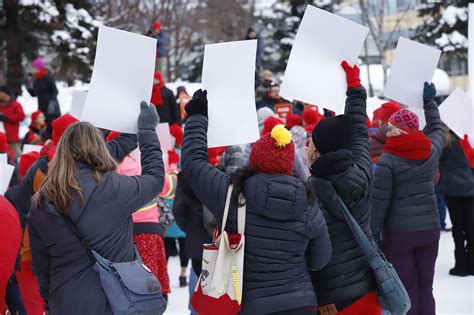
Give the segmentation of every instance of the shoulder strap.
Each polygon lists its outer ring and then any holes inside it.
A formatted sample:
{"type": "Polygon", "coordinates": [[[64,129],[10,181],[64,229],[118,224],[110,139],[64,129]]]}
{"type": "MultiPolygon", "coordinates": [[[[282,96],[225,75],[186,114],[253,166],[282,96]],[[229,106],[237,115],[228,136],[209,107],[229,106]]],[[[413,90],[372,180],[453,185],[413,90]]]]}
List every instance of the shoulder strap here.
{"type": "Polygon", "coordinates": [[[92,251],[92,249],[88,244],[80,235],[75,226],[75,225],[68,215],[66,215],[57,211],[62,218],[63,220],[77,238],[83,245],[87,250],[89,255],[92,259],[93,261],[97,261],[96,260],[94,256],[91,251],[92,251]]]}
{"type": "MultiPolygon", "coordinates": [[[[243,202],[244,205],[242,207],[238,207],[238,211],[237,216],[238,214],[238,219],[237,226],[239,235],[240,234],[244,234],[245,230],[246,212],[246,205],[245,198],[242,194],[239,196],[239,200],[243,202]]],[[[223,217],[222,221],[221,232],[222,233],[225,229],[226,224],[230,206],[232,193],[233,191],[233,185],[231,184],[228,189],[226,200],[223,217]]]]}
{"type": "Polygon", "coordinates": [[[341,208],[341,212],[344,217],[356,240],[363,251],[365,255],[369,259],[376,255],[378,255],[378,251],[374,248],[373,244],[369,241],[367,237],[357,222],[348,209],[344,202],[338,194],[337,199],[339,204],[341,208]]]}
{"type": "Polygon", "coordinates": [[[229,185],[227,193],[223,216],[221,230],[221,234],[225,229],[225,228],[229,211],[230,203],[233,190],[233,184],[229,185]]]}

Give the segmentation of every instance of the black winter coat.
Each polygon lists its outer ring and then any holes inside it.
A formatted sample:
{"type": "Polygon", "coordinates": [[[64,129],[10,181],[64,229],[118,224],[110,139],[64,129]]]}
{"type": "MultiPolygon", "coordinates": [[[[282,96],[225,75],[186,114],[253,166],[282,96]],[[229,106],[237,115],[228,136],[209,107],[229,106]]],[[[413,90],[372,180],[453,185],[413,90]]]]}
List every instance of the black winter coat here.
{"type": "Polygon", "coordinates": [[[436,102],[425,103],[425,115],[427,123],[427,134],[432,144],[430,157],[426,160],[410,160],[385,152],[381,154],[375,173],[372,200],[372,227],[373,233],[377,234],[385,230],[391,232],[414,231],[423,231],[436,229],[440,228],[436,197],[434,189],[434,180],[439,160],[444,144],[444,129],[436,102]]]}
{"type": "MultiPolygon", "coordinates": [[[[247,179],[243,193],[246,198],[245,254],[243,282],[242,309],[241,314],[264,314],[316,305],[316,299],[308,270],[319,270],[327,263],[331,255],[331,248],[326,223],[318,207],[307,198],[307,191],[302,180],[286,175],[272,175],[260,173],[247,179]]],[[[229,175],[214,168],[208,163],[207,138],[208,119],[201,115],[191,115],[186,123],[182,156],[183,166],[182,172],[198,198],[207,206],[214,215],[219,224],[222,220],[227,192],[230,183],[229,175]]],[[[236,232],[237,212],[235,200],[233,200],[230,208],[227,227],[231,232],[236,232]]]]}
{"type": "MultiPolygon", "coordinates": [[[[36,172],[40,169],[47,176],[49,159],[48,157],[42,157],[34,163],[30,168],[24,178],[24,181],[21,188],[20,197],[18,201],[18,211],[21,213],[29,213],[31,205],[31,199],[35,193],[34,188],[34,184],[36,172]]],[[[122,134],[111,141],[107,142],[107,148],[112,157],[119,163],[130,153],[137,148],[137,139],[136,135],[128,134],[122,134]]]]}
{"type": "Polygon", "coordinates": [[[327,223],[333,248],[332,259],[326,267],[312,274],[313,284],[320,304],[325,305],[335,303],[339,311],[352,304],[358,299],[376,288],[374,280],[366,258],[342,215],[340,207],[337,202],[337,194],[341,197],[369,239],[373,238],[370,231],[370,189],[372,178],[372,169],[369,150],[368,133],[366,125],[366,90],[362,87],[356,87],[347,91],[345,114],[352,117],[356,125],[352,151],[343,149],[323,155],[318,159],[312,167],[312,175],[310,179],[327,223]]]}
{"type": "Polygon", "coordinates": [[[439,162],[440,180],[439,184],[445,197],[474,197],[474,169],[471,168],[457,137],[453,134],[452,142],[443,149],[439,162]]]}
{"type": "Polygon", "coordinates": [[[179,112],[179,108],[176,101],[175,97],[173,93],[169,88],[163,87],[161,90],[163,101],[163,106],[156,106],[157,111],[160,117],[160,123],[167,123],[171,124],[178,123],[180,119],[179,112]]]}
{"type": "Polygon", "coordinates": [[[186,237],[185,242],[186,252],[190,259],[202,260],[203,252],[203,244],[210,243],[212,238],[205,229],[203,219],[203,207],[201,202],[196,196],[187,182],[185,177],[180,173],[178,176],[178,182],[173,207],[173,212],[176,222],[180,229],[186,233],[186,237]]]}
{"type": "MultiPolygon", "coordinates": [[[[156,133],[152,131],[138,131],[141,154],[142,175],[132,177],[120,175],[114,171],[106,172],[98,183],[94,178],[93,171],[88,165],[79,162],[77,166],[78,180],[83,196],[83,207],[77,197],[73,199],[68,214],[85,242],[104,257],[113,262],[122,262],[134,260],[134,254],[132,213],[144,206],[159,194],[163,187],[164,171],[160,147],[156,133]]],[[[33,204],[28,221],[32,259],[32,269],[38,280],[41,295],[48,304],[52,315],[68,314],[72,315],[95,314],[113,314],[100,283],[99,275],[93,268],[94,262],[85,246],[78,240],[51,203],[45,202],[38,208],[33,204]]]]}
{"type": "Polygon", "coordinates": [[[34,97],[38,97],[38,109],[46,114],[48,111],[48,105],[50,101],[57,98],[58,92],[53,74],[49,73],[40,79],[36,79],[34,80],[32,89],[28,89],[28,92],[34,97]]]}

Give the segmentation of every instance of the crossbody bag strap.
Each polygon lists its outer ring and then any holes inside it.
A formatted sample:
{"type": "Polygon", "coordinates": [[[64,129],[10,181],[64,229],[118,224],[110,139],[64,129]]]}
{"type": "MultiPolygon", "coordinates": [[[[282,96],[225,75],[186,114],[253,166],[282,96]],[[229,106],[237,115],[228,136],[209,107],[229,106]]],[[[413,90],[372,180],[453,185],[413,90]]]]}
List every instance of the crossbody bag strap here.
{"type": "Polygon", "coordinates": [[[92,253],[92,249],[88,244],[81,236],[77,230],[75,225],[69,216],[58,211],[57,211],[65,223],[73,233],[76,237],[87,250],[88,254],[95,263],[96,259],[92,253]]]}
{"type": "Polygon", "coordinates": [[[246,215],[246,200],[242,193],[239,197],[239,203],[244,205],[238,208],[238,223],[238,233],[244,235],[245,231],[246,215]]]}
{"type": "Polygon", "coordinates": [[[350,212],[344,202],[338,194],[337,199],[339,204],[341,208],[341,212],[344,217],[356,240],[359,245],[368,259],[376,255],[378,255],[378,251],[374,247],[372,243],[370,242],[360,226],[350,212]]]}
{"type": "Polygon", "coordinates": [[[233,190],[233,184],[230,184],[228,188],[224,210],[222,221],[221,232],[222,233],[224,232],[226,224],[230,206],[231,198],[233,190]]]}

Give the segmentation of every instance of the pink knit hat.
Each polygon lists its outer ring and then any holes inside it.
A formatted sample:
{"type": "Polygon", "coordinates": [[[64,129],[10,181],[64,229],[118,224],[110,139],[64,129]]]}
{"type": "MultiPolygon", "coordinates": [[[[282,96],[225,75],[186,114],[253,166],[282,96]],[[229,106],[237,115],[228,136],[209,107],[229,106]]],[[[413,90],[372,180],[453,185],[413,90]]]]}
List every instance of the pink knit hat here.
{"type": "Polygon", "coordinates": [[[418,116],[414,113],[406,109],[400,109],[390,116],[388,123],[397,128],[404,131],[409,133],[419,131],[419,120],[418,116]]]}
{"type": "Polygon", "coordinates": [[[33,59],[32,66],[35,68],[39,70],[41,70],[45,68],[45,63],[43,58],[41,57],[37,57],[34,61],[33,59]]]}

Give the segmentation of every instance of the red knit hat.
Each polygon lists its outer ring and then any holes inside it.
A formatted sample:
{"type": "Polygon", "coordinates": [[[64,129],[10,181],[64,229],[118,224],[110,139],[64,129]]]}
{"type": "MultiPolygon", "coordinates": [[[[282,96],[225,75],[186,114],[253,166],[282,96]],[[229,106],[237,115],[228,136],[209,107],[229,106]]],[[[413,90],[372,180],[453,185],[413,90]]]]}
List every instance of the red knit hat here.
{"type": "Polygon", "coordinates": [[[315,127],[316,127],[315,123],[314,125],[306,125],[305,128],[307,132],[312,133],[315,127]]]}
{"type": "Polygon", "coordinates": [[[209,148],[208,151],[209,163],[214,166],[217,166],[219,163],[219,158],[223,153],[227,147],[223,146],[225,147],[221,147],[209,148]]]}
{"type": "Polygon", "coordinates": [[[152,26],[153,30],[157,31],[161,30],[161,23],[157,21],[155,21],[152,26]]]}
{"type": "MultiPolygon", "coordinates": [[[[383,123],[387,123],[392,115],[403,107],[398,103],[394,101],[389,101],[389,102],[382,104],[378,113],[379,117],[378,117],[382,122],[383,123]]],[[[375,116],[375,111],[374,114],[375,116]]]]}
{"type": "Polygon", "coordinates": [[[66,114],[56,119],[52,122],[52,141],[56,144],[58,144],[61,138],[68,126],[79,121],[79,120],[69,114],[66,114]]]}
{"type": "Polygon", "coordinates": [[[170,128],[170,133],[175,139],[175,146],[180,146],[183,142],[183,130],[179,124],[175,123],[175,124],[170,125],[169,130],[170,128]]]}
{"type": "Polygon", "coordinates": [[[289,128],[296,126],[297,126],[301,125],[302,121],[300,115],[294,114],[289,114],[286,119],[286,127],[289,128]]]}
{"type": "Polygon", "coordinates": [[[409,133],[419,131],[419,121],[418,116],[414,113],[406,109],[400,109],[392,115],[388,121],[389,124],[399,129],[409,133]]]}
{"type": "Polygon", "coordinates": [[[19,163],[18,165],[19,171],[22,177],[24,177],[31,166],[37,161],[40,156],[40,153],[34,151],[29,153],[20,155],[19,163]]]}
{"type": "Polygon", "coordinates": [[[280,174],[291,175],[293,170],[295,154],[295,149],[291,134],[283,125],[277,125],[272,129],[271,133],[264,134],[252,147],[249,160],[249,164],[250,168],[262,173],[273,174],[280,174]]]}
{"type": "Polygon", "coordinates": [[[44,113],[41,111],[35,111],[37,112],[33,112],[31,116],[31,119],[32,123],[41,115],[44,113]]]}
{"type": "Polygon", "coordinates": [[[322,115],[317,111],[315,107],[312,107],[305,109],[302,114],[303,121],[304,121],[306,125],[316,125],[322,117],[321,118],[322,115]]]}
{"type": "Polygon", "coordinates": [[[262,134],[262,136],[271,132],[274,127],[280,124],[284,124],[284,122],[278,118],[271,116],[264,121],[264,126],[261,136],[262,134]]]}

